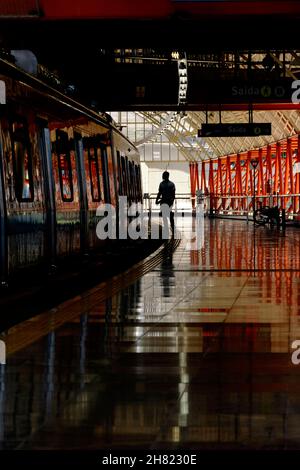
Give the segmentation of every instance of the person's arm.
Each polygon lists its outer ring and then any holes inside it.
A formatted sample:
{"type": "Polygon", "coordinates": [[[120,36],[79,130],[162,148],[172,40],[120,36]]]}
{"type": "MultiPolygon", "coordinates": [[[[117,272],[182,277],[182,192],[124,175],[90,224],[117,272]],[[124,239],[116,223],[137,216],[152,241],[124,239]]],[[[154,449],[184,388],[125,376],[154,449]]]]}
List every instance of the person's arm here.
{"type": "Polygon", "coordinates": [[[159,204],[159,200],[161,197],[161,185],[160,183],[159,188],[156,198],[156,204],[159,204]]]}
{"type": "Polygon", "coordinates": [[[176,189],[175,184],[173,184],[172,191],[172,204],[174,202],[175,198],[176,189]]]}

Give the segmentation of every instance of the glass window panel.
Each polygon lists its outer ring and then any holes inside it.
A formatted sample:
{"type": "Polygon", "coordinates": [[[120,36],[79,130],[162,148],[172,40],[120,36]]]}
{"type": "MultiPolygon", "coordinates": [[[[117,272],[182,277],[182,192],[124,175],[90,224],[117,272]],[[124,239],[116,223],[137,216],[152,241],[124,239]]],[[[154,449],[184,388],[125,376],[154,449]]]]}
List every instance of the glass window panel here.
{"type": "Polygon", "coordinates": [[[178,151],[172,144],[171,149],[171,153],[170,158],[173,162],[174,161],[178,160],[178,151]]]}
{"type": "Polygon", "coordinates": [[[139,131],[137,129],[136,134],[136,139],[137,141],[143,139],[144,137],[144,132],[143,130],[139,131]]]}
{"type": "Polygon", "coordinates": [[[97,202],[101,201],[100,179],[99,158],[97,151],[97,149],[91,148],[88,149],[89,167],[90,180],[92,200],[93,202],[97,202]]]}
{"type": "Polygon", "coordinates": [[[68,202],[73,201],[73,193],[72,176],[70,156],[69,154],[58,154],[58,166],[59,170],[60,180],[61,193],[63,201],[68,202]]]}
{"type": "Polygon", "coordinates": [[[19,202],[33,201],[34,197],[33,183],[32,156],[30,145],[29,133],[27,126],[24,122],[16,122],[12,124],[12,140],[14,177],[15,185],[15,191],[16,197],[19,202]]]}
{"type": "Polygon", "coordinates": [[[162,159],[165,160],[169,160],[170,158],[170,147],[167,143],[166,145],[162,145],[162,159]]]}
{"type": "Polygon", "coordinates": [[[145,161],[152,161],[152,144],[146,144],[145,147],[145,161]]]}

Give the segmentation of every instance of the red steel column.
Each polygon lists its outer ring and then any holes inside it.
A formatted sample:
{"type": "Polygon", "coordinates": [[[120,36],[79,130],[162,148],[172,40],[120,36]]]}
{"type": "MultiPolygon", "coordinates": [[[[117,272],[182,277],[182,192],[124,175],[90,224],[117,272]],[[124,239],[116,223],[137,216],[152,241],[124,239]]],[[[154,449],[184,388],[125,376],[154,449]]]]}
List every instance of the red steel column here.
{"type": "MultiPolygon", "coordinates": [[[[245,177],[244,194],[247,196],[251,195],[252,197],[252,179],[250,173],[250,167],[251,155],[251,151],[247,151],[247,156],[245,164],[245,177]]],[[[249,205],[245,208],[248,210],[250,209],[251,199],[249,203],[249,205]]]]}
{"type": "Polygon", "coordinates": [[[268,180],[272,179],[272,163],[271,154],[272,150],[270,145],[268,145],[267,148],[266,165],[265,182],[266,185],[268,181],[268,180]]]}
{"type": "Polygon", "coordinates": [[[205,170],[205,166],[206,162],[202,161],[201,168],[201,190],[204,192],[206,192],[207,187],[206,186],[205,170]]]}
{"type": "Polygon", "coordinates": [[[211,159],[209,162],[209,184],[210,202],[210,208],[213,209],[215,208],[214,205],[215,207],[214,194],[215,196],[214,180],[213,161],[211,159]]]}
{"type": "MultiPolygon", "coordinates": [[[[275,171],[274,192],[277,194],[283,194],[282,174],[281,153],[281,143],[277,141],[276,146],[276,150],[275,171]]],[[[279,205],[281,205],[280,202],[279,205]]],[[[284,207],[284,205],[281,206],[284,207]]]]}
{"type": "MultiPolygon", "coordinates": [[[[236,195],[241,196],[242,194],[242,181],[241,166],[240,159],[241,161],[240,154],[237,155],[236,164],[236,170],[235,174],[236,182],[236,195]]],[[[238,202],[238,209],[240,210],[242,207],[241,203],[241,199],[239,197],[238,202]]]]}
{"type": "Polygon", "coordinates": [[[196,162],[195,165],[195,171],[196,175],[195,173],[196,181],[196,189],[200,189],[199,180],[199,173],[198,162],[196,162]]]}
{"type": "MultiPolygon", "coordinates": [[[[226,163],[226,193],[230,196],[234,195],[233,194],[232,182],[231,173],[231,163],[230,156],[227,156],[226,163]],[[229,193],[228,191],[229,188],[229,193]]],[[[231,206],[232,208],[232,199],[230,199],[230,202],[229,207],[231,206]]]]}
{"type": "MultiPolygon", "coordinates": [[[[264,182],[263,174],[263,170],[264,170],[262,154],[263,150],[261,147],[259,150],[258,161],[259,161],[258,170],[258,180],[257,195],[264,195],[264,187],[263,180],[264,182]]],[[[264,201],[265,203],[265,200],[264,201]]]]}
{"type": "Polygon", "coordinates": [[[191,194],[192,208],[194,208],[195,204],[194,195],[195,197],[195,191],[194,174],[194,163],[190,163],[189,167],[190,171],[190,178],[191,194]]]}
{"type": "MultiPolygon", "coordinates": [[[[288,175],[289,184],[287,188],[287,193],[292,194],[294,194],[294,187],[293,166],[292,145],[292,140],[288,138],[287,145],[287,156],[286,154],[287,166],[286,171],[288,175]]],[[[292,195],[291,199],[291,203],[289,207],[289,211],[293,211],[292,210],[294,206],[294,198],[292,195]]]]}
{"type": "MultiPolygon", "coordinates": [[[[300,174],[298,171],[295,175],[295,194],[300,194],[300,174]]],[[[297,142],[297,151],[296,162],[299,166],[300,164],[300,135],[298,135],[297,142]]],[[[300,201],[298,196],[294,198],[294,213],[297,213],[298,215],[300,208],[300,201]]]]}

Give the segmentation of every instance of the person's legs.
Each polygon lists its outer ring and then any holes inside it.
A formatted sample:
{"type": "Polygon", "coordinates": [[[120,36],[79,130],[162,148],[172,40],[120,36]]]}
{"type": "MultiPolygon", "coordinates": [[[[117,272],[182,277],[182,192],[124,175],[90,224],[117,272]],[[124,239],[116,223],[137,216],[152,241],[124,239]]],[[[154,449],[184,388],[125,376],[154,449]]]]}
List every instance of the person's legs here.
{"type": "Polygon", "coordinates": [[[171,206],[170,209],[170,224],[173,236],[174,234],[174,229],[175,231],[174,222],[174,213],[171,209],[171,206]]]}
{"type": "Polygon", "coordinates": [[[170,213],[170,209],[168,204],[163,203],[162,205],[161,203],[161,214],[162,212],[163,225],[162,230],[163,230],[162,234],[162,238],[164,239],[168,239],[169,237],[169,223],[170,213]]]}

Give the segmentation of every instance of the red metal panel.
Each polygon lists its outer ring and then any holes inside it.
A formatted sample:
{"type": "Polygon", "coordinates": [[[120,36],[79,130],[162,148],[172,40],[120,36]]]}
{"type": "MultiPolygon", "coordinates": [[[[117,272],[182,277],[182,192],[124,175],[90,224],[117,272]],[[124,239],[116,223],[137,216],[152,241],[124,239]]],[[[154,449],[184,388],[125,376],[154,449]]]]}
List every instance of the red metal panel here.
{"type": "MultiPolygon", "coordinates": [[[[295,176],[295,194],[300,194],[300,174],[298,171],[295,176]]],[[[295,197],[294,200],[294,213],[298,213],[300,209],[300,197],[295,197]]],[[[298,136],[297,143],[298,144],[297,153],[295,160],[295,163],[298,163],[300,166],[300,136],[298,136]]]]}
{"type": "Polygon", "coordinates": [[[205,164],[207,164],[203,161],[202,160],[201,169],[201,190],[205,192],[207,192],[206,182],[205,171],[205,164]]]}
{"type": "MultiPolygon", "coordinates": [[[[194,162],[193,165],[193,178],[194,188],[194,192],[193,194],[194,198],[195,198],[197,186],[197,177],[196,175],[197,163],[194,162]]],[[[192,202],[192,206],[194,209],[195,205],[195,199],[193,199],[192,202]]]]}
{"type": "Polygon", "coordinates": [[[239,153],[237,156],[237,160],[236,175],[238,182],[237,187],[238,195],[242,195],[242,178],[241,161],[241,156],[239,153]]]}
{"type": "Polygon", "coordinates": [[[274,189],[276,193],[278,192],[282,194],[283,192],[282,168],[281,151],[281,143],[277,141],[276,148],[276,157],[275,176],[274,189]]]}
{"type": "Polygon", "coordinates": [[[247,192],[247,194],[252,196],[253,194],[253,181],[250,173],[251,169],[250,163],[252,158],[252,152],[250,149],[247,154],[247,163],[248,181],[247,179],[248,184],[246,185],[245,192],[247,192]],[[250,194],[249,191],[249,182],[250,184],[250,194]]]}
{"type": "Polygon", "coordinates": [[[210,199],[211,208],[213,209],[214,207],[214,198],[215,192],[214,181],[214,177],[213,162],[214,161],[210,160],[209,165],[209,190],[211,198],[210,199]]]}
{"type": "Polygon", "coordinates": [[[191,163],[189,164],[190,178],[190,182],[191,196],[193,196],[194,187],[193,182],[193,172],[192,168],[193,164],[191,163]]]}
{"type": "Polygon", "coordinates": [[[231,161],[230,156],[227,157],[226,168],[226,194],[228,191],[229,188],[229,195],[233,196],[233,191],[231,173],[231,161]]]}
{"type": "Polygon", "coordinates": [[[217,192],[220,192],[218,193],[223,194],[223,180],[222,167],[222,163],[221,158],[218,158],[218,168],[219,186],[217,188],[217,192]]]}
{"type": "Polygon", "coordinates": [[[145,2],[138,0],[62,0],[39,0],[46,19],[77,18],[100,18],[104,19],[121,18],[164,18],[169,16],[172,11],[172,5],[170,0],[153,0],[145,2]]]}
{"type": "Polygon", "coordinates": [[[291,139],[288,139],[287,155],[288,167],[288,174],[289,184],[288,189],[286,195],[289,191],[290,194],[294,194],[294,185],[293,168],[293,164],[292,147],[292,143],[291,139]]]}
{"type": "Polygon", "coordinates": [[[193,209],[195,206],[195,196],[197,185],[198,184],[199,186],[198,173],[198,164],[194,162],[193,162],[189,164],[190,172],[190,181],[191,187],[192,205],[193,209]]]}
{"type": "Polygon", "coordinates": [[[215,206],[218,201],[218,209],[234,209],[244,210],[246,206],[245,196],[253,196],[253,172],[251,169],[250,162],[252,158],[258,159],[259,163],[256,173],[256,188],[257,196],[263,196],[261,201],[263,205],[274,204],[278,204],[282,209],[286,208],[295,214],[300,213],[300,173],[294,173],[295,164],[300,162],[300,137],[297,135],[285,140],[257,149],[250,150],[237,155],[230,155],[226,157],[220,157],[213,162],[209,160],[209,187],[211,195],[218,195],[218,198],[211,198],[215,206]],[[236,198],[230,199],[223,196],[243,196],[243,199],[236,198]],[[272,155],[276,150],[276,157],[273,162],[272,155]],[[217,164],[217,170],[212,169],[214,164],[217,164]],[[241,159],[245,161],[244,165],[241,164],[241,159]]]}
{"type": "Polygon", "coordinates": [[[195,173],[196,181],[196,189],[199,189],[200,188],[199,181],[199,171],[198,164],[196,161],[195,165],[195,169],[196,175],[195,173]]]}
{"type": "Polygon", "coordinates": [[[230,1],[204,1],[194,2],[163,0],[153,0],[145,2],[138,0],[59,0],[40,0],[41,9],[43,10],[45,19],[70,18],[168,18],[173,14],[177,12],[181,14],[189,14],[194,16],[201,15],[242,15],[287,14],[292,15],[300,12],[300,6],[299,2],[291,1],[262,1],[250,0],[234,2],[230,1]]]}
{"type": "Polygon", "coordinates": [[[26,17],[37,16],[39,12],[39,8],[38,6],[39,2],[36,0],[0,0],[0,17],[26,17]]]}
{"type": "Polygon", "coordinates": [[[258,182],[257,193],[258,195],[262,194],[263,195],[265,194],[264,185],[263,171],[264,171],[263,159],[262,158],[263,150],[261,147],[259,150],[259,154],[258,161],[259,159],[258,172],[258,182]]]}
{"type": "MultiPolygon", "coordinates": [[[[237,195],[241,196],[242,194],[242,177],[241,160],[241,156],[239,153],[237,156],[236,166],[236,170],[237,188],[237,195]]],[[[238,208],[239,210],[243,208],[243,205],[241,199],[238,199],[238,208]]]]}
{"type": "Polygon", "coordinates": [[[265,181],[265,188],[270,190],[267,192],[270,192],[271,188],[270,180],[272,180],[272,158],[271,160],[272,149],[270,145],[268,145],[267,148],[266,164],[265,181]]]}

